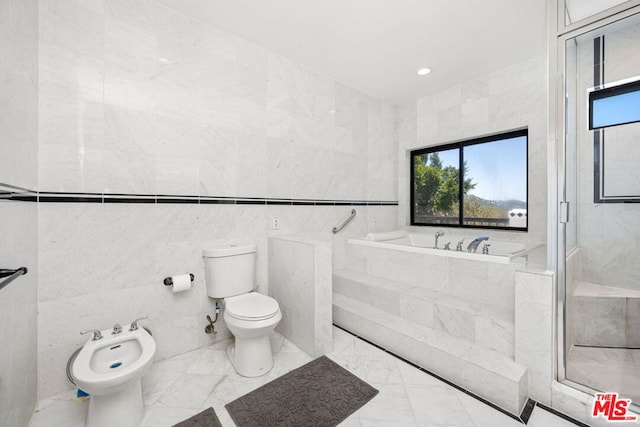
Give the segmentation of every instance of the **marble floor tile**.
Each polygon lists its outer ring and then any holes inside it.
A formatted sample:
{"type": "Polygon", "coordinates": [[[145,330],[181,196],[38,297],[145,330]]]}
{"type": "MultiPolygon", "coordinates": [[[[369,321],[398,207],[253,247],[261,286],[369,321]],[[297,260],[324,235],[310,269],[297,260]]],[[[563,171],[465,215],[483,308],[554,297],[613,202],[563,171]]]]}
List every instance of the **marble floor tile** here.
{"type": "MultiPolygon", "coordinates": [[[[341,423],[341,427],[410,427],[425,426],[514,427],[520,425],[517,421],[393,356],[342,330],[334,328],[334,351],[329,354],[330,358],[379,390],[379,394],[341,423]]],[[[155,362],[143,379],[143,395],[146,411],[140,427],[169,427],[209,407],[213,407],[224,427],[235,425],[224,407],[229,402],[312,360],[310,356],[279,334],[275,333],[271,338],[275,367],[265,376],[246,379],[235,372],[226,355],[226,348],[232,341],[224,342],[155,362]]],[[[29,427],[83,427],[89,402],[76,402],[74,390],[38,401],[29,427]]],[[[563,427],[573,425],[549,413],[536,407],[529,423],[530,427],[563,427]]]]}
{"type": "Polygon", "coordinates": [[[418,425],[445,425],[460,426],[467,425],[472,426],[473,422],[470,414],[466,411],[459,398],[460,393],[455,389],[443,383],[436,385],[406,385],[405,388],[418,425]]]}
{"type": "Polygon", "coordinates": [[[549,426],[558,427],[575,427],[575,424],[558,417],[555,415],[545,410],[536,407],[533,412],[531,416],[527,425],[529,427],[545,427],[549,426]]]}
{"type": "Polygon", "coordinates": [[[195,411],[191,408],[183,408],[163,407],[160,406],[156,407],[147,407],[145,415],[139,427],[168,427],[180,422],[192,416],[199,411],[195,411]]]}
{"type": "Polygon", "coordinates": [[[31,426],[44,427],[56,427],[60,426],[79,427],[83,427],[85,423],[86,413],[86,405],[77,403],[73,400],[67,400],[47,399],[43,405],[40,401],[31,419],[31,426]]]}
{"type": "Polygon", "coordinates": [[[512,427],[523,426],[520,422],[500,412],[471,396],[458,393],[458,399],[462,407],[470,417],[474,427],[512,427]]]}

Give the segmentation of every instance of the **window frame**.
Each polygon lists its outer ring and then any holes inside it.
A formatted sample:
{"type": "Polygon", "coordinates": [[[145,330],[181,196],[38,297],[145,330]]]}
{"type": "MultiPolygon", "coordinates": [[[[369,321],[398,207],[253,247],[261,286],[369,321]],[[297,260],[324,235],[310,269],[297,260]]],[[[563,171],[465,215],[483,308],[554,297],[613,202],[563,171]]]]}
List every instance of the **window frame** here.
{"type": "Polygon", "coordinates": [[[640,80],[637,76],[633,78],[611,83],[600,87],[595,87],[588,89],[588,126],[589,130],[594,130],[605,129],[611,127],[640,122],[640,118],[636,120],[622,122],[618,122],[601,126],[593,126],[594,112],[594,102],[600,100],[635,92],[640,92],[640,80]]]}
{"type": "Polygon", "coordinates": [[[491,135],[474,138],[446,144],[432,146],[411,150],[409,158],[410,164],[410,226],[430,226],[475,229],[484,229],[508,231],[522,231],[527,232],[529,224],[529,187],[528,183],[529,173],[529,139],[528,128],[524,128],[491,135]],[[525,136],[526,168],[525,172],[527,216],[525,227],[507,227],[475,225],[464,224],[464,196],[463,192],[464,172],[464,148],[470,146],[488,143],[525,136]],[[448,150],[457,148],[459,152],[458,182],[459,180],[458,193],[458,199],[459,207],[457,224],[444,224],[417,222],[415,220],[415,173],[414,158],[421,155],[448,150]]]}

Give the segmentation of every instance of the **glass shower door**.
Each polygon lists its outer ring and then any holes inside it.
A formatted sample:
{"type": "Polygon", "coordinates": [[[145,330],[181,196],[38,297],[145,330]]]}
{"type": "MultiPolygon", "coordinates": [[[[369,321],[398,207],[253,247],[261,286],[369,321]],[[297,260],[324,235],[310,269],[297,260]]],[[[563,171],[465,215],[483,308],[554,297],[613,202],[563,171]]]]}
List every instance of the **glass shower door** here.
{"type": "Polygon", "coordinates": [[[565,46],[565,167],[564,171],[565,197],[571,208],[565,229],[565,287],[564,338],[565,378],[593,390],[618,393],[636,404],[640,403],[640,203],[640,122],[620,123],[614,118],[626,116],[626,109],[634,108],[633,104],[610,104],[605,110],[613,119],[606,123],[612,125],[593,130],[594,114],[604,114],[592,109],[594,96],[609,97],[612,93],[633,92],[634,82],[640,80],[640,15],[633,15],[626,18],[568,39],[565,46]]]}

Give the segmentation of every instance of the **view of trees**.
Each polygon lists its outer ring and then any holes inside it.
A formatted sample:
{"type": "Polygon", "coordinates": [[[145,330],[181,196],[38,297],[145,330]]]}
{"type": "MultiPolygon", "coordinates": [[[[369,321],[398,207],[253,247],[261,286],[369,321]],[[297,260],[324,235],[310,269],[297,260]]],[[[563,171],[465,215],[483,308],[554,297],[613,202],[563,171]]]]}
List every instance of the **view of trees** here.
{"type": "MultiPolygon", "coordinates": [[[[419,216],[442,217],[458,218],[459,210],[459,169],[454,166],[444,166],[437,151],[414,157],[414,180],[415,214],[419,216]]],[[[467,193],[476,187],[472,177],[468,177],[469,172],[465,161],[463,173],[464,217],[487,218],[507,218],[507,209],[499,206],[494,206],[479,198],[467,193]]]]}
{"type": "MultiPolygon", "coordinates": [[[[449,216],[458,217],[459,171],[457,167],[451,166],[444,166],[438,153],[434,152],[414,157],[414,192],[415,198],[416,214],[434,216],[449,216]]],[[[475,187],[471,178],[465,180],[464,185],[465,194],[470,189],[475,187]]]]}

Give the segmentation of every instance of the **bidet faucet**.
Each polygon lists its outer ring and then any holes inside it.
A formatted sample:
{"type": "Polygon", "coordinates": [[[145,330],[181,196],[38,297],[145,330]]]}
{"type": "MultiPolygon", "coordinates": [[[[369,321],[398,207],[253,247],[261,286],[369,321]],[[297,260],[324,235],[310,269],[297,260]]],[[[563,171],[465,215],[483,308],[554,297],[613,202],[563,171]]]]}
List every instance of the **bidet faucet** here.
{"type": "Polygon", "coordinates": [[[477,237],[468,245],[467,250],[469,252],[473,252],[473,253],[477,252],[478,245],[483,241],[488,240],[489,240],[489,237],[477,237]]]}
{"type": "Polygon", "coordinates": [[[80,334],[83,335],[87,333],[93,333],[93,335],[92,340],[95,341],[102,339],[103,337],[100,331],[96,329],[88,329],[90,330],[81,331],[80,334]]]}
{"type": "Polygon", "coordinates": [[[148,319],[148,316],[143,316],[145,317],[138,318],[131,322],[130,326],[129,331],[134,331],[138,329],[138,323],[139,321],[148,319]]]}
{"type": "Polygon", "coordinates": [[[438,249],[438,241],[439,237],[443,236],[445,233],[443,231],[439,231],[435,233],[435,244],[434,248],[437,249],[438,249]]]}

